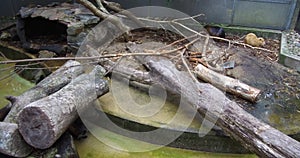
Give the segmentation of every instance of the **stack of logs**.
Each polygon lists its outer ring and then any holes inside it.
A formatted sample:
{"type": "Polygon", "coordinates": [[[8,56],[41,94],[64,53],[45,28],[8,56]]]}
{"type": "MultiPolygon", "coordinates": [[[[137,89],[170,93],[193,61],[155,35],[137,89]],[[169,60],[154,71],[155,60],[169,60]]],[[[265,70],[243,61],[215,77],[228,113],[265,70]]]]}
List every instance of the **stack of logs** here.
{"type": "Polygon", "coordinates": [[[11,106],[7,106],[6,111],[11,107],[13,107],[5,118],[3,122],[0,122],[0,142],[1,140],[0,152],[15,157],[23,157],[27,156],[37,149],[48,149],[62,136],[71,124],[78,118],[77,109],[86,107],[100,96],[108,92],[108,82],[102,78],[105,71],[102,67],[96,66],[90,73],[85,73],[81,64],[75,61],[68,61],[66,64],[39,83],[34,87],[17,97],[7,97],[11,102],[11,106]]]}
{"type": "MultiPolygon", "coordinates": [[[[23,157],[27,156],[37,149],[47,149],[52,147],[68,128],[78,117],[77,109],[83,110],[99,97],[108,91],[108,83],[103,78],[105,71],[100,65],[95,66],[91,72],[85,74],[82,66],[77,62],[69,60],[66,64],[36,85],[36,86],[17,97],[7,97],[11,102],[12,109],[0,124],[0,128],[6,130],[0,130],[0,152],[4,154],[16,157],[23,157]]],[[[165,86],[166,90],[182,95],[201,115],[205,115],[210,121],[216,121],[216,125],[222,128],[226,133],[239,142],[245,147],[261,157],[300,157],[300,143],[261,121],[245,111],[236,103],[228,99],[224,93],[210,84],[196,82],[186,73],[177,70],[174,64],[167,58],[160,56],[137,56],[137,59],[147,67],[148,78],[149,83],[157,83],[165,86]]],[[[238,84],[231,87],[221,85],[229,85],[236,80],[228,79],[226,83],[217,82],[213,83],[217,87],[233,93],[238,91],[247,92],[243,97],[249,100],[256,100],[251,96],[257,96],[255,90],[243,84],[238,84]]],[[[89,2],[85,0],[79,0],[96,15],[104,19],[107,18],[124,32],[128,32],[129,28],[122,23],[115,17],[110,16],[101,12],[89,2]]],[[[132,45],[127,48],[133,53],[145,53],[145,47],[132,45]]],[[[196,70],[196,75],[201,76],[208,72],[205,68],[199,65],[196,70]]],[[[137,76],[136,72],[117,70],[122,76],[137,76]]],[[[216,73],[212,73],[207,77],[200,77],[204,80],[210,78],[214,78],[219,81],[224,81],[216,73]]],[[[143,74],[143,72],[138,72],[138,74],[143,74]]]]}
{"type": "MultiPolygon", "coordinates": [[[[0,131],[0,141],[3,143],[0,147],[0,152],[9,155],[17,157],[23,157],[28,155],[35,149],[46,149],[52,146],[78,116],[76,110],[83,109],[89,105],[100,96],[108,92],[108,83],[102,78],[105,71],[100,65],[95,66],[91,72],[87,74],[83,73],[83,69],[77,62],[69,61],[65,65],[43,80],[33,88],[18,97],[10,97],[12,104],[12,109],[6,117],[0,124],[0,128],[5,129],[0,131]]],[[[158,83],[165,86],[166,90],[175,93],[182,95],[199,113],[211,121],[216,121],[216,125],[220,127],[233,138],[238,141],[245,147],[259,156],[264,157],[300,157],[300,143],[270,126],[264,123],[245,111],[236,103],[228,99],[224,93],[210,84],[195,82],[187,73],[179,71],[173,63],[166,57],[154,56],[137,56],[136,58],[146,66],[150,70],[147,74],[146,81],[150,83],[158,83]]],[[[114,71],[118,72],[122,76],[131,76],[133,80],[140,80],[136,74],[143,74],[143,72],[132,71],[129,69],[123,70],[116,67],[114,71]]],[[[132,45],[128,47],[132,53],[144,52],[145,46],[132,45]]],[[[198,67],[198,73],[202,74],[200,67],[198,67]]],[[[109,69],[110,66],[103,66],[109,69]]]]}

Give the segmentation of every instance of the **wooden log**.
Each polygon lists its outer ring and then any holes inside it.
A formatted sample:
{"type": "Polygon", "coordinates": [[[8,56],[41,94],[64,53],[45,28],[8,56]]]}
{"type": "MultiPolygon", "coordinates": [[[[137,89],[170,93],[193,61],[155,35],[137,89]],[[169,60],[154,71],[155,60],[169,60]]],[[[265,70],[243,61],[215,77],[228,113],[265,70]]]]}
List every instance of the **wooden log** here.
{"type": "MultiPolygon", "coordinates": [[[[166,89],[181,95],[192,104],[195,109],[207,119],[214,122],[233,138],[241,143],[245,147],[256,154],[261,157],[300,157],[300,143],[292,138],[277,130],[267,124],[262,122],[244,110],[236,103],[228,99],[223,92],[209,84],[205,83],[195,83],[187,73],[178,71],[172,62],[165,58],[159,57],[152,57],[148,56],[138,58],[142,63],[148,67],[153,80],[165,86],[166,89]]],[[[141,53],[145,48],[138,47],[134,45],[130,47],[131,52],[137,53],[137,52],[141,53]]]]}
{"type": "Polygon", "coordinates": [[[65,132],[58,140],[53,146],[56,150],[57,148],[57,154],[56,152],[55,157],[70,158],[79,158],[79,156],[75,146],[73,137],[72,136],[69,132],[65,132]]]}
{"type": "Polygon", "coordinates": [[[155,76],[163,74],[162,79],[158,81],[165,83],[163,85],[169,84],[169,89],[174,88],[174,85],[179,86],[181,89],[175,89],[177,93],[182,94],[196,107],[198,112],[213,121],[217,118],[216,124],[235,139],[241,142],[242,145],[255,153],[259,156],[264,157],[300,157],[300,143],[281,132],[262,122],[242,109],[239,105],[225,97],[224,93],[210,85],[197,83],[196,89],[191,88],[191,84],[183,83],[187,80],[183,76],[187,76],[187,74],[180,73],[179,71],[175,71],[175,67],[172,63],[167,61],[160,64],[162,62],[154,62],[154,60],[147,60],[151,63],[149,66],[152,70],[156,70],[155,76]],[[182,79],[175,79],[170,76],[176,76],[182,79]],[[220,101],[219,99],[225,99],[220,101]]]}
{"type": "Polygon", "coordinates": [[[34,152],[29,155],[28,158],[79,158],[79,156],[75,146],[73,137],[72,136],[69,132],[65,132],[56,142],[52,147],[45,150],[41,150],[35,149],[34,152]]]}
{"type": "Polygon", "coordinates": [[[84,74],[80,76],[75,79],[69,84],[57,92],[49,96],[43,98],[26,106],[20,113],[18,118],[18,122],[19,130],[25,141],[32,146],[39,149],[44,149],[48,148],[55,143],[55,142],[67,129],[71,123],[75,121],[78,117],[77,110],[82,110],[95,100],[100,96],[108,92],[108,85],[107,81],[102,79],[105,70],[101,66],[96,66],[92,72],[88,74],[84,74]]]}
{"type": "Polygon", "coordinates": [[[120,64],[121,63],[117,63],[110,61],[106,61],[101,64],[106,70],[111,72],[113,73],[112,75],[118,76],[121,78],[125,78],[128,80],[133,80],[137,82],[139,82],[145,84],[152,84],[152,82],[150,79],[149,73],[145,71],[139,70],[131,67],[127,67],[120,64]]]}
{"type": "Polygon", "coordinates": [[[223,75],[211,70],[200,64],[198,65],[197,65],[195,69],[195,73],[197,76],[197,77],[206,82],[208,82],[210,83],[221,90],[228,92],[241,97],[249,101],[254,102],[256,101],[261,91],[258,89],[250,86],[236,79],[231,78],[223,75]]]}
{"type": "Polygon", "coordinates": [[[17,124],[14,123],[0,122],[0,146],[0,152],[4,154],[16,157],[24,157],[31,153],[32,152],[32,148],[26,144],[26,143],[21,136],[19,132],[17,124]]]}
{"type": "MultiPolygon", "coordinates": [[[[83,69],[79,62],[73,61],[68,61],[67,63],[43,80],[38,84],[36,86],[25,92],[21,95],[16,97],[7,97],[7,99],[11,101],[12,107],[10,111],[3,121],[6,123],[16,123],[17,116],[22,109],[28,104],[55,92],[70,82],[75,77],[83,73],[83,69]]],[[[6,131],[5,135],[0,134],[0,139],[3,140],[5,139],[6,141],[0,145],[0,152],[14,157],[23,157],[29,155],[32,151],[32,147],[27,144],[23,139],[19,133],[16,133],[14,128],[9,128],[1,127],[1,131],[6,131]]]]}
{"type": "Polygon", "coordinates": [[[68,129],[68,132],[72,135],[74,139],[79,140],[86,138],[87,138],[88,129],[86,127],[80,118],[79,118],[71,124],[68,129]]]}
{"type": "Polygon", "coordinates": [[[18,113],[28,104],[42,98],[47,96],[57,91],[69,83],[72,79],[81,74],[84,72],[82,67],[79,62],[70,60],[60,68],[56,71],[51,74],[43,80],[36,85],[36,86],[25,92],[21,95],[17,97],[14,98],[15,102],[12,102],[13,106],[12,108],[4,120],[4,122],[8,122],[15,123],[18,113]]]}
{"type": "Polygon", "coordinates": [[[12,108],[12,104],[10,103],[9,102],[6,106],[0,109],[0,121],[3,121],[11,109],[12,108]]]}

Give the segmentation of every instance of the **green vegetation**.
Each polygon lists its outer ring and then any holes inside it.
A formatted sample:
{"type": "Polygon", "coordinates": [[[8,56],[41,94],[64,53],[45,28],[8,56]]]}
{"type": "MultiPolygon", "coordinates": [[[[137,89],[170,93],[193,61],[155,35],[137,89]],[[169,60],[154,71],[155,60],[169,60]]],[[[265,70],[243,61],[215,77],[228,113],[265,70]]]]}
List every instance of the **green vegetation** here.
{"type": "MultiPolygon", "coordinates": [[[[160,158],[194,158],[198,157],[205,158],[256,158],[256,156],[252,154],[243,154],[245,155],[237,154],[211,153],[203,152],[189,150],[176,148],[166,147],[159,148],[155,150],[144,152],[127,152],[123,150],[138,147],[140,147],[148,144],[122,136],[104,130],[104,133],[102,130],[101,134],[105,134],[101,137],[105,137],[105,141],[110,141],[114,143],[113,148],[103,143],[91,134],[89,134],[88,138],[80,141],[76,141],[76,146],[78,150],[80,157],[91,158],[109,158],[113,157],[124,158],[141,158],[139,157],[148,158],[153,158],[151,157],[160,158]]],[[[149,144],[147,145],[154,146],[149,144]]]]}

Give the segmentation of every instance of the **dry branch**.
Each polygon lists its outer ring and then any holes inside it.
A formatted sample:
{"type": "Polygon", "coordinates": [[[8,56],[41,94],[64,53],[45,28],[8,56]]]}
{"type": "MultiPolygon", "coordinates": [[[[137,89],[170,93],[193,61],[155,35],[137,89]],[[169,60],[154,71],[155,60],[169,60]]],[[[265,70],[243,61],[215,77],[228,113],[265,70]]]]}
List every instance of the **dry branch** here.
{"type": "Polygon", "coordinates": [[[106,6],[110,9],[114,11],[119,13],[120,14],[127,16],[130,20],[134,21],[139,27],[141,27],[145,26],[137,17],[130,12],[121,8],[120,4],[114,2],[110,2],[103,0],[101,0],[104,5],[105,3],[105,7],[106,6]]]}
{"type": "Polygon", "coordinates": [[[249,101],[254,102],[256,101],[259,94],[260,94],[260,90],[243,83],[236,79],[231,78],[215,72],[211,70],[200,64],[195,68],[195,72],[198,77],[202,80],[210,83],[216,87],[224,91],[240,96],[245,99],[249,101]]]}
{"type": "Polygon", "coordinates": [[[102,0],[95,0],[98,6],[99,10],[107,14],[109,14],[109,13],[103,5],[101,1],[102,0]]]}
{"type": "MultiPolygon", "coordinates": [[[[166,20],[156,20],[144,18],[138,18],[139,20],[151,22],[158,23],[171,23],[175,24],[192,33],[201,37],[207,37],[207,33],[199,32],[190,28],[179,22],[177,22],[181,20],[182,19],[166,20]]],[[[224,38],[213,36],[208,36],[210,40],[211,39],[215,39],[227,42],[230,44],[228,45],[235,44],[240,45],[254,49],[263,51],[268,52],[275,53],[277,52],[267,49],[258,47],[254,47],[250,45],[240,42],[231,40],[224,38]]],[[[186,18],[182,18],[185,19],[193,19],[198,16],[192,16],[194,17],[186,18]]],[[[202,16],[202,14],[199,14],[199,16],[202,16]]]]}
{"type": "Polygon", "coordinates": [[[128,33],[130,29],[129,27],[122,23],[120,19],[117,17],[116,16],[107,14],[101,11],[90,2],[87,0],[78,0],[78,2],[79,2],[87,8],[97,16],[101,18],[102,19],[106,19],[116,26],[122,31],[126,33],[128,33]]]}
{"type": "Polygon", "coordinates": [[[125,78],[129,80],[135,81],[141,83],[149,85],[153,83],[149,75],[149,72],[147,72],[135,69],[130,67],[126,67],[119,64],[111,61],[107,61],[107,62],[102,63],[103,67],[108,71],[111,70],[113,73],[113,75],[118,76],[121,78],[125,78]]]}
{"type": "Polygon", "coordinates": [[[81,110],[88,106],[100,96],[108,92],[108,86],[107,81],[103,80],[102,78],[105,71],[102,67],[96,66],[92,72],[88,74],[83,74],[76,78],[70,83],[57,92],[53,94],[43,98],[26,106],[20,113],[18,117],[18,122],[19,130],[25,141],[32,146],[39,149],[45,149],[51,147],[55,142],[67,129],[71,123],[75,121],[78,117],[77,110],[81,110]]]}

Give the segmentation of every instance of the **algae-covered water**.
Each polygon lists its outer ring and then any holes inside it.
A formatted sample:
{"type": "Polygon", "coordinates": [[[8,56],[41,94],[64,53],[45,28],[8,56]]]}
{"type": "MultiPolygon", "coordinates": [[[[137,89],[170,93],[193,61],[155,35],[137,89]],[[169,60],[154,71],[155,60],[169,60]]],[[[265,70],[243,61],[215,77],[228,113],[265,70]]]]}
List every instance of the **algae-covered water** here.
{"type": "MultiPolygon", "coordinates": [[[[93,135],[89,134],[87,139],[80,141],[75,142],[80,157],[85,158],[111,158],[115,157],[120,158],[141,158],[139,157],[148,158],[153,158],[151,157],[160,158],[194,158],[198,157],[205,158],[256,158],[257,156],[250,154],[230,154],[214,153],[195,151],[176,148],[167,147],[163,147],[152,151],[142,152],[128,152],[113,148],[105,144],[100,141],[95,137],[93,135]]],[[[137,146],[137,140],[133,140],[129,138],[118,135],[107,131],[106,134],[108,135],[107,139],[109,139],[119,145],[118,148],[122,148],[122,145],[125,145],[135,147],[137,146]],[[123,143],[126,142],[126,144],[123,143]]]]}
{"type": "MultiPolygon", "coordinates": [[[[8,64],[2,65],[0,64],[0,107],[2,107],[9,103],[5,98],[5,96],[17,96],[21,94],[25,91],[34,86],[34,84],[20,77],[14,70],[14,64],[8,64]]],[[[0,61],[5,59],[0,57],[0,61]]]]}
{"type": "MultiPolygon", "coordinates": [[[[105,130],[100,130],[101,134],[105,137],[106,142],[111,142],[116,148],[106,145],[91,134],[89,134],[87,139],[80,140],[75,141],[76,147],[81,158],[92,158],[119,157],[123,158],[148,157],[154,157],[163,158],[168,157],[172,158],[201,157],[205,158],[208,157],[219,158],[236,157],[251,158],[256,156],[252,154],[226,154],[206,152],[195,151],[183,149],[168,147],[164,147],[149,151],[145,152],[128,152],[123,150],[128,149],[134,149],[138,147],[141,148],[145,146],[157,146],[152,144],[151,144],[116,134],[112,132],[105,130]]],[[[3,65],[0,65],[0,78],[1,76],[0,85],[0,107],[4,106],[9,102],[3,97],[10,95],[17,96],[34,86],[34,84],[24,79],[14,72],[14,64],[7,64],[3,65]]],[[[3,60],[2,57],[0,60],[3,60]]]]}

